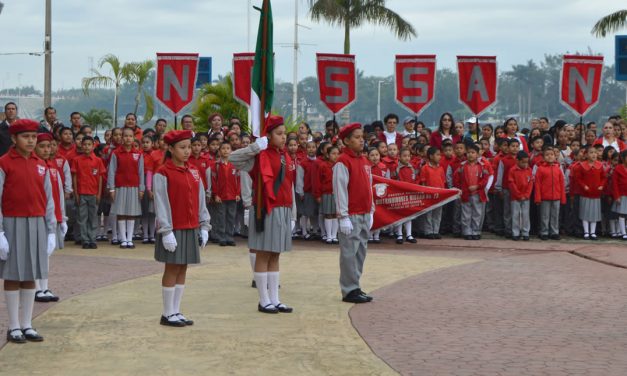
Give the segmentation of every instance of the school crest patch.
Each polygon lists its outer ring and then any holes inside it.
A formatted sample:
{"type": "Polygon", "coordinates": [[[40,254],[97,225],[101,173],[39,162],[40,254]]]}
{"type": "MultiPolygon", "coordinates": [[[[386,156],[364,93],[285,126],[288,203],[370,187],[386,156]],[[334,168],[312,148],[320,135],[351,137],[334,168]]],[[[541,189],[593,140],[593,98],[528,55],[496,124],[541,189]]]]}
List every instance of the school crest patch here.
{"type": "Polygon", "coordinates": [[[135,161],[138,161],[140,156],[141,155],[137,153],[133,153],[132,156],[135,161]]]}
{"type": "Polygon", "coordinates": [[[37,167],[37,171],[40,176],[44,176],[46,171],[46,168],[44,166],[38,165],[37,167]]]}
{"type": "Polygon", "coordinates": [[[98,169],[94,168],[92,170],[92,175],[95,176],[98,174],[98,169]]]}
{"type": "Polygon", "coordinates": [[[193,177],[196,182],[200,181],[200,176],[198,170],[194,169],[191,169],[189,170],[193,177]]]}
{"type": "Polygon", "coordinates": [[[387,194],[387,192],[388,184],[383,183],[379,183],[374,185],[376,195],[381,198],[386,196],[387,194]]]}

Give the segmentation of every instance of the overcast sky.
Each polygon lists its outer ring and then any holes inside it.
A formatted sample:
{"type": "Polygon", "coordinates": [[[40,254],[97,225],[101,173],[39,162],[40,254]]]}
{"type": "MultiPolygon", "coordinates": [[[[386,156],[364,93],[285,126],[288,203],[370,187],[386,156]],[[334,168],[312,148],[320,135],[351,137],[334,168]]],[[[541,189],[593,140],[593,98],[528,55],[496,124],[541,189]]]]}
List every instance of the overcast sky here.
{"type": "MultiPolygon", "coordinates": [[[[592,50],[605,56],[608,63],[614,60],[614,37],[599,39],[592,37],[589,31],[598,19],[625,5],[615,0],[440,0],[436,1],[388,0],[388,7],[399,13],[417,29],[419,37],[408,42],[397,41],[387,29],[370,25],[354,30],[351,41],[358,67],[368,75],[386,76],[392,74],[394,55],[400,53],[436,54],[438,67],[454,68],[456,54],[497,55],[500,70],[508,69],[514,64],[525,63],[528,59],[541,60],[544,54],[592,50]]],[[[246,52],[248,43],[247,22],[248,0],[110,0],[106,1],[52,0],[53,58],[53,89],[80,87],[80,80],[88,74],[91,57],[96,65],[100,57],[108,53],[116,54],[123,62],[155,58],[155,52],[194,52],[213,57],[213,77],[230,71],[232,52],[246,52]]],[[[44,36],[44,0],[2,0],[5,5],[0,18],[0,53],[42,51],[44,36]]],[[[302,46],[299,62],[299,78],[315,75],[315,52],[342,53],[343,31],[323,23],[314,23],[307,18],[307,0],[298,0],[300,9],[300,23],[312,29],[300,28],[300,43],[314,44],[302,46]]],[[[43,88],[43,56],[0,56],[0,88],[27,85],[43,88]]],[[[275,44],[293,42],[294,0],[273,0],[275,44]]],[[[276,75],[279,80],[291,82],[293,49],[276,45],[276,75]]],[[[253,50],[259,14],[253,10],[251,26],[251,48],[253,50]]],[[[260,5],[262,0],[252,0],[253,5],[260,5]]]]}

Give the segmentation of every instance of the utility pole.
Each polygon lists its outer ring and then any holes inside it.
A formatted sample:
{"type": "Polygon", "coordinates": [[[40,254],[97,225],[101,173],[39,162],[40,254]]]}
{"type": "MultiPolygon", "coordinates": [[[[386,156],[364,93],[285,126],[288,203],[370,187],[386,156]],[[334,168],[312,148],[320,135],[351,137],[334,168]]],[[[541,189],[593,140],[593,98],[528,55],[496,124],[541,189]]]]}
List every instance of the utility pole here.
{"type": "Polygon", "coordinates": [[[293,79],[292,102],[292,121],[296,121],[298,114],[298,55],[299,51],[298,36],[298,2],[301,0],[294,0],[295,6],[294,31],[294,41],[293,72],[293,79]]]}
{"type": "Polygon", "coordinates": [[[51,38],[51,0],[45,0],[45,39],[44,43],[45,65],[44,92],[44,107],[48,107],[51,106],[51,38]]]}
{"type": "Polygon", "coordinates": [[[248,0],[247,13],[247,52],[251,51],[251,6],[252,8],[251,0],[248,0]]]}
{"type": "Polygon", "coordinates": [[[377,100],[377,119],[375,120],[381,120],[381,85],[386,82],[384,81],[380,81],[382,80],[378,81],[377,100]]]}

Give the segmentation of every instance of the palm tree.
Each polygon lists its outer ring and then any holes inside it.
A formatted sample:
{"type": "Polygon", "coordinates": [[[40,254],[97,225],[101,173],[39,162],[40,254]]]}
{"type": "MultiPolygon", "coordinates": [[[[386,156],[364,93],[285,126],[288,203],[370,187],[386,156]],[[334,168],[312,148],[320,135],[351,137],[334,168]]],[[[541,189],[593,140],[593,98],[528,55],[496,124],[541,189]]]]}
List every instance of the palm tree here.
{"type": "Polygon", "coordinates": [[[418,35],[412,25],[405,20],[399,15],[385,6],[385,0],[309,0],[311,18],[315,21],[324,20],[334,26],[340,26],[344,27],[344,54],[350,54],[350,29],[362,26],[365,22],[369,22],[385,26],[391,29],[398,39],[404,40],[408,40],[418,35]]]}
{"type": "Polygon", "coordinates": [[[608,34],[613,33],[627,26],[627,10],[619,10],[600,19],[594,26],[591,33],[597,37],[604,37],[608,34]]]}
{"type": "Polygon", "coordinates": [[[128,80],[131,81],[137,85],[137,92],[135,98],[135,107],[133,112],[137,113],[141,100],[142,92],[146,105],[146,111],[143,117],[142,124],[145,124],[152,119],[154,112],[154,104],[152,96],[143,87],[145,83],[149,78],[151,72],[155,65],[154,60],[144,60],[146,61],[129,63],[129,75],[128,80]]]}
{"type": "Polygon", "coordinates": [[[92,126],[95,134],[99,125],[105,128],[111,128],[112,122],[112,116],[110,112],[106,110],[102,109],[97,109],[93,108],[86,113],[81,113],[81,117],[83,118],[85,124],[92,126]]]}
{"type": "Polygon", "coordinates": [[[247,129],[247,109],[234,98],[232,77],[230,73],[214,84],[207,84],[202,87],[199,94],[192,113],[197,131],[206,131],[208,128],[208,116],[214,113],[220,113],[225,119],[234,116],[238,117],[241,121],[243,130],[247,129]]]}
{"type": "Polygon", "coordinates": [[[118,100],[120,88],[123,81],[127,81],[130,76],[130,68],[129,64],[122,65],[119,60],[118,57],[112,54],[107,54],[99,61],[99,68],[102,69],[107,63],[110,67],[112,75],[111,76],[104,74],[97,70],[93,69],[92,72],[93,76],[84,78],[83,77],[82,84],[84,94],[88,96],[90,88],[101,87],[114,87],[113,121],[114,127],[117,127],[118,109],[118,100]]]}

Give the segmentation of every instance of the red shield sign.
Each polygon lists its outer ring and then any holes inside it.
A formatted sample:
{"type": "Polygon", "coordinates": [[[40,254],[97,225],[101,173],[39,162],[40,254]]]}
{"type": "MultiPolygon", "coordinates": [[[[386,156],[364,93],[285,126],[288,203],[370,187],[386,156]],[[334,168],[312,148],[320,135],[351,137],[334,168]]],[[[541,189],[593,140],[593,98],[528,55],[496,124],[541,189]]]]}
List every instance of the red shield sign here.
{"type": "Polygon", "coordinates": [[[495,56],[458,56],[459,96],[459,101],[465,105],[476,116],[480,115],[496,102],[497,94],[497,84],[498,80],[497,73],[497,64],[495,56]]]}
{"type": "Polygon", "coordinates": [[[252,83],[252,69],[253,69],[255,53],[235,53],[233,59],[233,94],[236,100],[245,106],[250,107],[250,103],[252,83]]]}
{"type": "Polygon", "coordinates": [[[599,99],[602,79],[603,63],[603,56],[590,56],[564,55],[560,84],[560,102],[574,113],[580,116],[584,116],[597,104],[599,99]]]}
{"type": "Polygon", "coordinates": [[[352,103],[356,98],[356,80],[355,55],[327,54],[317,53],[317,69],[321,101],[334,113],[338,113],[352,103]]]}
{"type": "Polygon", "coordinates": [[[198,69],[198,54],[180,53],[157,53],[157,59],[156,86],[155,91],[157,100],[159,101],[175,115],[177,114],[193,100],[193,96],[198,69]]]}
{"type": "Polygon", "coordinates": [[[397,55],[395,62],[395,85],[396,101],[417,116],[429,106],[433,102],[435,86],[436,66],[436,55],[397,55]]]}

